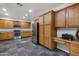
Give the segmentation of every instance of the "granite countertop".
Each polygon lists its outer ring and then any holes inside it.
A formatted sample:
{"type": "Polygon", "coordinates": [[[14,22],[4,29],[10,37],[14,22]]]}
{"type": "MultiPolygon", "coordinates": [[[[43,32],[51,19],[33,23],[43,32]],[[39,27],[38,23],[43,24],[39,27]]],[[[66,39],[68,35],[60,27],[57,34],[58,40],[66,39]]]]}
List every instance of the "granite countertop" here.
{"type": "Polygon", "coordinates": [[[54,37],[54,40],[63,40],[63,41],[75,44],[78,44],[79,46],[79,42],[77,41],[71,41],[64,39],[63,39],[59,37],[54,37]]]}

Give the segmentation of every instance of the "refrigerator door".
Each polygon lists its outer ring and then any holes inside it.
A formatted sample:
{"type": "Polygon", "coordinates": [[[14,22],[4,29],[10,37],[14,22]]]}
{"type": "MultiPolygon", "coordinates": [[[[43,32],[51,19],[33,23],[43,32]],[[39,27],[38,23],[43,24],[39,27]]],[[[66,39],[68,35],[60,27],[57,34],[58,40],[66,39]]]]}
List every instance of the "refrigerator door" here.
{"type": "Polygon", "coordinates": [[[32,26],[32,30],[33,28],[32,33],[33,33],[32,36],[32,42],[36,44],[39,44],[39,24],[37,23],[33,23],[32,26]]]}

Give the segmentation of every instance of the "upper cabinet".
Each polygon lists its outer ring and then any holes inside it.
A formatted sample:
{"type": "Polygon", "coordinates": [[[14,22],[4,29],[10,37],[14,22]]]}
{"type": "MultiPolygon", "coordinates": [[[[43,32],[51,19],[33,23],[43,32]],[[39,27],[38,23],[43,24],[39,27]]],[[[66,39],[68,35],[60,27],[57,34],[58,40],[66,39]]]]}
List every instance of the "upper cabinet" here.
{"type": "Polygon", "coordinates": [[[56,12],[55,17],[55,26],[58,27],[65,27],[66,15],[66,10],[64,8],[63,10],[56,12]]]}
{"type": "Polygon", "coordinates": [[[55,26],[58,27],[79,27],[79,22],[78,24],[79,20],[79,4],[74,4],[76,5],[73,5],[64,9],[57,12],[56,11],[55,18],[55,26]]]}
{"type": "Polygon", "coordinates": [[[31,27],[31,23],[29,22],[22,22],[21,20],[20,24],[21,28],[30,28],[31,27]]]}
{"type": "Polygon", "coordinates": [[[42,16],[40,16],[39,19],[39,25],[44,25],[44,19],[43,21],[44,17],[42,16]]]}
{"type": "Polygon", "coordinates": [[[13,21],[9,20],[0,20],[0,28],[13,28],[14,24],[13,26],[13,21]]]}
{"type": "Polygon", "coordinates": [[[68,13],[67,21],[66,21],[68,25],[68,27],[74,26],[75,24],[75,15],[74,6],[67,8],[67,12],[65,13],[68,13]]]}
{"type": "Polygon", "coordinates": [[[68,8],[67,7],[68,19],[68,27],[79,27],[79,22],[78,24],[79,20],[79,4],[77,4],[72,6],[68,8]]]}
{"type": "Polygon", "coordinates": [[[51,24],[51,17],[52,19],[51,13],[48,13],[44,15],[44,20],[45,24],[51,24]]]}

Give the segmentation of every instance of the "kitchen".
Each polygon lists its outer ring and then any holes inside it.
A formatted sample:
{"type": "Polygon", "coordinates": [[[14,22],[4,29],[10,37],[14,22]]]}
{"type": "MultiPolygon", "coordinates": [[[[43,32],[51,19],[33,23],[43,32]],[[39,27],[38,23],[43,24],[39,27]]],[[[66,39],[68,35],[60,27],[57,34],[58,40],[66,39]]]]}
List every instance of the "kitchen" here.
{"type": "MultiPolygon", "coordinates": [[[[1,42],[0,47],[1,45],[0,50],[0,55],[9,55],[16,56],[14,55],[19,56],[79,56],[79,50],[78,52],[79,46],[79,28],[78,30],[79,25],[78,21],[79,17],[79,4],[77,3],[48,3],[42,4],[44,3],[37,4],[39,3],[34,4],[28,3],[30,4],[24,3],[9,4],[5,3],[7,4],[3,3],[5,4],[0,4],[2,9],[2,7],[5,7],[7,8],[7,10],[11,9],[12,10],[10,12],[12,11],[14,12],[11,8],[12,6],[15,11],[15,12],[16,14],[14,16],[16,17],[12,17],[7,14],[4,14],[7,16],[3,16],[1,13],[0,20],[0,44],[1,42]],[[28,9],[29,9],[28,14],[27,14],[21,18],[20,19],[20,15],[24,13],[25,14],[28,9]],[[33,11],[30,9],[29,8],[34,8],[33,11]],[[18,15],[17,13],[16,12],[18,12],[18,15]],[[37,10],[37,14],[36,12],[37,10]],[[7,51],[9,52],[6,52],[7,51]]],[[[3,11],[6,13],[7,12],[5,8],[3,8],[3,11]]]]}

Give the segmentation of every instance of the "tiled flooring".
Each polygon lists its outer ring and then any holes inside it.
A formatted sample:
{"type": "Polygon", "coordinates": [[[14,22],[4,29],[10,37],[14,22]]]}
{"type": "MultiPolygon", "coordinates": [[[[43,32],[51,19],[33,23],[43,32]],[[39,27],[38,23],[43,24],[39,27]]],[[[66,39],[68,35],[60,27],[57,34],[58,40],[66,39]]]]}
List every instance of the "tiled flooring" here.
{"type": "Polygon", "coordinates": [[[29,38],[20,39],[7,41],[0,42],[0,56],[66,56],[66,53],[63,52],[59,50],[54,51],[50,51],[47,49],[39,45],[36,45],[32,43],[32,38],[31,37],[29,38]]]}

